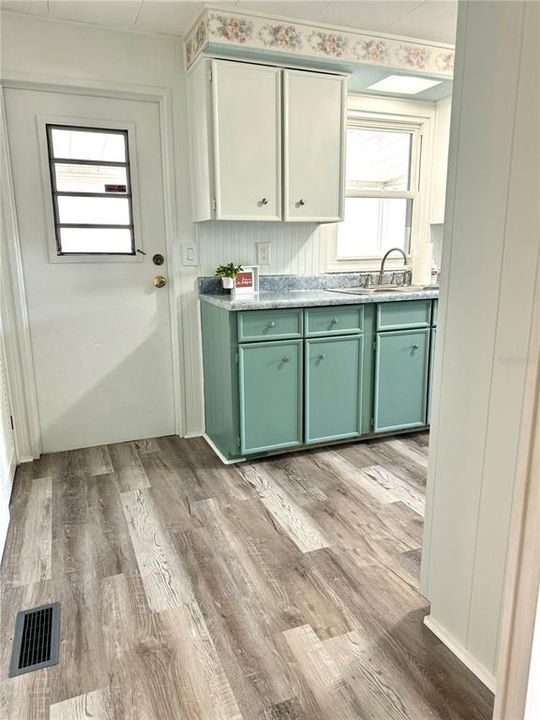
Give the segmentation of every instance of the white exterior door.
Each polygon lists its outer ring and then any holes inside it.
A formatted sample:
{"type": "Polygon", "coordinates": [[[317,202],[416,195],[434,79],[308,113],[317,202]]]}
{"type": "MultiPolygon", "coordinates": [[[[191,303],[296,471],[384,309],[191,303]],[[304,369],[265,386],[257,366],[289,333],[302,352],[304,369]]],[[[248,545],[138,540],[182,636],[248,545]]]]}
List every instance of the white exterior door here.
{"type": "Polygon", "coordinates": [[[280,69],[239,63],[214,61],[212,65],[213,109],[215,162],[216,219],[259,220],[274,221],[281,220],[281,128],[280,69]]]}
{"type": "MultiPolygon", "coordinates": [[[[43,451],[50,452],[175,433],[170,304],[168,286],[159,288],[153,285],[154,275],[168,276],[169,260],[166,253],[159,112],[159,104],[152,102],[11,89],[6,90],[7,122],[28,303],[31,340],[34,360],[43,451]],[[55,188],[79,192],[84,181],[95,189],[95,179],[82,178],[81,165],[58,164],[49,176],[46,126],[110,129],[118,133],[116,140],[125,132],[131,181],[125,167],[115,167],[111,160],[123,159],[118,155],[101,154],[110,164],[97,169],[110,177],[101,188],[102,197],[74,198],[67,192],[52,201],[52,175],[63,170],[55,188]],[[110,255],[64,255],[56,258],[54,243],[60,226],[54,222],[67,222],[64,239],[68,249],[92,246],[110,255]],[[128,222],[132,227],[131,255],[116,255],[120,246],[124,253],[129,230],[116,228],[115,223],[128,222]],[[108,198],[108,193],[124,193],[132,191],[132,212],[126,210],[126,199],[108,198]],[[152,259],[156,252],[164,256],[164,265],[156,266],[152,259]],[[111,223],[98,233],[92,223],[111,223]]],[[[71,140],[53,152],[71,158],[94,158],[91,152],[74,150],[78,143],[71,140]]]]}
{"type": "Polygon", "coordinates": [[[284,70],[284,219],[290,221],[337,221],[343,219],[344,167],[344,139],[345,81],[342,77],[292,70],[284,70]]]}

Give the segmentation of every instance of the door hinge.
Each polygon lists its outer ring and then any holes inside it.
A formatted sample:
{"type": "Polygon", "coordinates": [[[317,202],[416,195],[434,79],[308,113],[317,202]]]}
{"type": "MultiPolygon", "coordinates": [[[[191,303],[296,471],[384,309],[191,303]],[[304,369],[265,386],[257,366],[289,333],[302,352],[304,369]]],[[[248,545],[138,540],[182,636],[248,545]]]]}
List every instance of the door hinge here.
{"type": "Polygon", "coordinates": [[[14,422],[13,417],[14,416],[10,415],[10,421],[11,429],[14,430],[14,422]]]}
{"type": "Polygon", "coordinates": [[[237,447],[240,448],[241,446],[241,440],[240,435],[237,435],[237,447]]]}
{"type": "Polygon", "coordinates": [[[216,198],[212,198],[212,208],[215,212],[217,208],[216,198]]]}
{"type": "Polygon", "coordinates": [[[374,339],[373,342],[373,350],[376,350],[377,345],[376,344],[376,339],[374,339]]]}
{"type": "Polygon", "coordinates": [[[208,73],[208,81],[211,83],[213,81],[213,77],[212,68],[209,68],[208,73]]]}
{"type": "Polygon", "coordinates": [[[235,352],[235,361],[238,366],[239,363],[239,353],[237,352],[235,352]]]}

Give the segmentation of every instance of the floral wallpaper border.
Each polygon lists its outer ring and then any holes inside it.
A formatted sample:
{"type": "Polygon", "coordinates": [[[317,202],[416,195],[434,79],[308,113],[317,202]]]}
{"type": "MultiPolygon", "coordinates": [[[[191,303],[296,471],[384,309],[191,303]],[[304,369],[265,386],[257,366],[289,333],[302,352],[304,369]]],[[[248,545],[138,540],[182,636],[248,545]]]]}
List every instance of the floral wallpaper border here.
{"type": "Polygon", "coordinates": [[[349,31],[340,31],[302,23],[289,23],[262,16],[246,15],[224,11],[203,10],[185,42],[186,60],[188,68],[209,43],[239,45],[258,50],[264,49],[275,50],[316,58],[328,58],[350,62],[389,66],[399,69],[408,69],[452,76],[454,67],[454,52],[450,47],[421,43],[415,43],[349,31]]]}

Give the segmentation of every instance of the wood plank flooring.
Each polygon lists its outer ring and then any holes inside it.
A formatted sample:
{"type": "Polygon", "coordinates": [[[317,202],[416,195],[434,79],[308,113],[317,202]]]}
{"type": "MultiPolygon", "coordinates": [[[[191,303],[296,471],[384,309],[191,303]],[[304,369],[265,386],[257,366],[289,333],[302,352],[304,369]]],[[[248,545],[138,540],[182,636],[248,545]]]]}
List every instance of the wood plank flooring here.
{"type": "Polygon", "coordinates": [[[11,507],[12,519],[0,575],[0,718],[19,720],[155,720],[489,720],[494,698],[421,623],[429,608],[418,590],[428,435],[421,434],[320,449],[224,467],[202,439],[161,438],[50,455],[18,468],[11,507]],[[57,666],[11,679],[7,677],[16,611],[58,599],[62,606],[60,662],[57,666]]]}

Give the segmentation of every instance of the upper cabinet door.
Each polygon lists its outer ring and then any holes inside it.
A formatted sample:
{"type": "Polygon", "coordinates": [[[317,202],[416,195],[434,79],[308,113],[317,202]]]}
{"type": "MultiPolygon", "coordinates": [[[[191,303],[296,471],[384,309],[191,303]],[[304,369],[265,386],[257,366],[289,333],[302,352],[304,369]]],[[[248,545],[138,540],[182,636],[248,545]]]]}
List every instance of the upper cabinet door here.
{"type": "Polygon", "coordinates": [[[215,194],[216,194],[216,219],[281,221],[281,114],[280,87],[281,71],[277,68],[226,61],[212,61],[215,194]]]}
{"type": "Polygon", "coordinates": [[[284,220],[289,221],[303,221],[326,222],[343,220],[344,173],[345,161],[344,153],[346,89],[346,82],[343,77],[293,70],[284,70],[284,220]]]}

